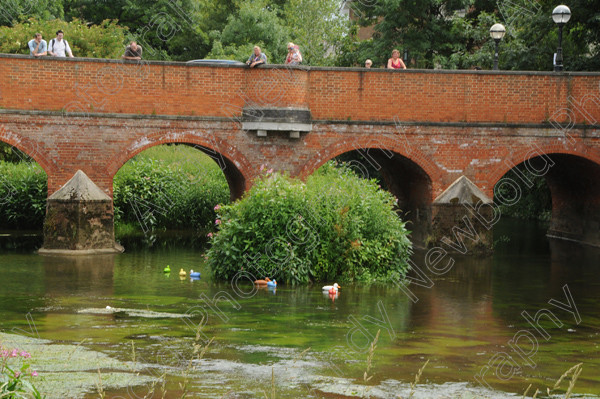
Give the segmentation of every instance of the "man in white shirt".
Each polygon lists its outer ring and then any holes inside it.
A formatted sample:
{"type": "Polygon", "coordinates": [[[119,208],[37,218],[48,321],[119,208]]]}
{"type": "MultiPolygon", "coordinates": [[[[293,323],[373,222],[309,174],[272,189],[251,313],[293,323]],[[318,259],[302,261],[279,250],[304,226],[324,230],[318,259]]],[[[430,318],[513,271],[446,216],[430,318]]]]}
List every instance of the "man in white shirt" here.
{"type": "Polygon", "coordinates": [[[64,34],[62,30],[56,32],[57,36],[54,40],[53,38],[48,45],[48,52],[51,56],[62,57],[66,57],[67,53],[69,57],[73,57],[71,49],[67,41],[63,39],[64,34]]]}

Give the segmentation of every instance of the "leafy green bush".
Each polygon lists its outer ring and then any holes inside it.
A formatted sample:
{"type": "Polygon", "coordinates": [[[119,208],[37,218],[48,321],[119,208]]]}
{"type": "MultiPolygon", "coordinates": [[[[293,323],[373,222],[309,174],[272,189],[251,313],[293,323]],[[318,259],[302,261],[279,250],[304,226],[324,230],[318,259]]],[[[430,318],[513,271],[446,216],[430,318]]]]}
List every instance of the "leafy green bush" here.
{"type": "Polygon", "coordinates": [[[42,229],[46,208],[47,188],[47,175],[38,164],[28,162],[12,163],[0,161],[0,228],[13,229],[42,229]]]}
{"type": "Polygon", "coordinates": [[[55,32],[60,29],[64,31],[64,36],[71,48],[74,56],[79,57],[106,58],[120,58],[124,52],[127,28],[119,27],[115,21],[105,20],[101,24],[88,26],[85,22],[75,19],[70,22],[59,20],[39,20],[33,18],[16,24],[11,27],[0,27],[0,53],[23,54],[29,54],[28,42],[33,38],[35,33],[40,32],[49,45],[51,40],[56,37],[55,32]]]}
{"type": "Polygon", "coordinates": [[[311,280],[320,281],[387,281],[402,279],[408,270],[408,258],[411,252],[411,245],[405,225],[394,212],[395,198],[389,193],[380,189],[374,181],[360,179],[348,168],[338,168],[333,162],[329,162],[307,179],[306,183],[270,171],[256,181],[250,191],[240,200],[230,205],[217,207],[219,232],[212,236],[212,245],[207,254],[209,263],[216,277],[222,279],[232,279],[242,268],[258,278],[269,277],[293,284],[305,284],[311,280]]]}
{"type": "Polygon", "coordinates": [[[161,146],[143,152],[126,163],[115,176],[113,182],[115,223],[136,223],[143,229],[166,228],[174,229],[211,226],[215,216],[213,208],[216,203],[227,202],[229,198],[229,188],[222,172],[212,159],[193,148],[181,146],[161,146]]]}

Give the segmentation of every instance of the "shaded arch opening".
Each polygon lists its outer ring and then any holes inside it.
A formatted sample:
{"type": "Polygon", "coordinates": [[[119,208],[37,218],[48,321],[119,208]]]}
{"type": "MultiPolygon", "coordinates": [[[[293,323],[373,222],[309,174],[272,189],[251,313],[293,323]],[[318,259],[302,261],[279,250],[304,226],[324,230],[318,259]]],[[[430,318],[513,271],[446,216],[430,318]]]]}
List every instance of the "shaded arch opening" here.
{"type": "Polygon", "coordinates": [[[113,198],[115,214],[115,225],[118,238],[135,235],[153,236],[155,232],[178,231],[182,234],[174,235],[187,235],[191,232],[205,232],[214,226],[215,218],[214,205],[230,202],[243,194],[245,186],[245,179],[233,162],[207,147],[198,144],[174,142],[176,143],[158,143],[148,146],[137,152],[121,166],[113,178],[113,198]]]}
{"type": "Polygon", "coordinates": [[[600,246],[600,164],[577,155],[560,153],[549,153],[530,158],[514,167],[495,183],[494,190],[494,203],[499,205],[502,215],[514,216],[523,219],[539,219],[549,221],[546,236],[593,245],[600,246]]]}
{"type": "Polygon", "coordinates": [[[382,188],[392,193],[398,200],[398,213],[402,220],[408,222],[407,226],[411,232],[411,241],[418,246],[423,246],[430,232],[431,224],[432,206],[431,202],[432,194],[432,180],[425,170],[411,159],[390,150],[377,148],[348,151],[335,157],[336,161],[347,163],[358,175],[364,178],[374,178],[378,180],[382,188]]]}

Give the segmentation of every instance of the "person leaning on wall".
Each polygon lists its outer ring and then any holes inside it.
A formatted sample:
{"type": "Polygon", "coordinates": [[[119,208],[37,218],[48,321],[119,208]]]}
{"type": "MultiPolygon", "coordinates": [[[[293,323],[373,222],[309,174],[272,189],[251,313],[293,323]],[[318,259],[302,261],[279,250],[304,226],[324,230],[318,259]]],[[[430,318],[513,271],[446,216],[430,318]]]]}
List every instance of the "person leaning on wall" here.
{"type": "Polygon", "coordinates": [[[122,59],[131,60],[141,60],[142,58],[142,46],[138,45],[135,41],[131,41],[130,43],[131,44],[126,47],[123,57],[122,55],[122,59]]]}
{"type": "Polygon", "coordinates": [[[43,56],[47,55],[47,45],[46,41],[42,39],[42,33],[36,33],[33,39],[28,42],[28,44],[30,51],[30,55],[37,57],[43,56]]]}
{"type": "Polygon", "coordinates": [[[62,30],[58,30],[56,33],[56,38],[51,40],[48,46],[48,54],[52,56],[59,57],[64,57],[68,54],[70,58],[74,57],[70,47],[68,43],[64,38],[64,34],[62,30]]]}
{"type": "Polygon", "coordinates": [[[261,48],[258,46],[254,46],[253,51],[253,52],[250,56],[246,62],[246,65],[250,66],[251,68],[261,64],[265,64],[267,63],[267,59],[266,55],[262,52],[261,53],[261,48]]]}
{"type": "Polygon", "coordinates": [[[400,53],[399,50],[395,49],[392,52],[392,56],[388,61],[387,68],[390,69],[406,69],[406,66],[403,61],[400,57],[400,53]]]}

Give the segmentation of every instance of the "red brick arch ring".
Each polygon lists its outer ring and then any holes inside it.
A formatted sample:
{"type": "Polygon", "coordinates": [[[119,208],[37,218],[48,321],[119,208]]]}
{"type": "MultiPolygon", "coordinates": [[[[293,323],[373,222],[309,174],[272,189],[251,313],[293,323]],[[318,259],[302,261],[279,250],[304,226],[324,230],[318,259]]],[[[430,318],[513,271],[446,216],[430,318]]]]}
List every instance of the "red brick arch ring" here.
{"type": "Polygon", "coordinates": [[[495,185],[501,180],[504,175],[516,166],[528,160],[542,155],[561,154],[573,155],[590,161],[600,166],[600,152],[592,150],[585,151],[565,148],[565,146],[559,143],[558,144],[542,145],[536,145],[536,151],[532,151],[531,147],[511,153],[509,157],[505,158],[489,175],[489,182],[490,184],[487,188],[486,193],[493,199],[494,189],[495,185]]]}
{"type": "Polygon", "coordinates": [[[126,149],[115,156],[109,161],[106,172],[111,179],[125,163],[134,156],[147,149],[158,145],[174,143],[198,145],[209,151],[203,151],[209,155],[222,156],[225,165],[220,165],[229,185],[232,199],[238,199],[250,185],[252,180],[256,173],[244,155],[239,152],[235,147],[220,139],[216,141],[213,134],[205,134],[201,131],[191,130],[187,130],[183,132],[165,131],[160,131],[146,136],[138,137],[128,145],[126,149]]]}
{"type": "Polygon", "coordinates": [[[39,143],[13,133],[5,128],[4,126],[0,125],[0,141],[4,142],[18,149],[36,161],[45,172],[47,176],[50,176],[58,170],[58,166],[50,159],[45,156],[50,152],[39,143]]]}
{"type": "Polygon", "coordinates": [[[431,192],[432,196],[441,189],[442,174],[438,166],[420,151],[418,149],[407,146],[403,141],[398,139],[394,136],[386,136],[382,135],[375,140],[371,137],[352,138],[351,140],[341,140],[321,150],[306,162],[299,172],[299,176],[304,179],[310,175],[326,162],[342,154],[359,149],[376,149],[387,150],[406,158],[414,163],[421,168],[430,180],[432,185],[431,192]]]}

